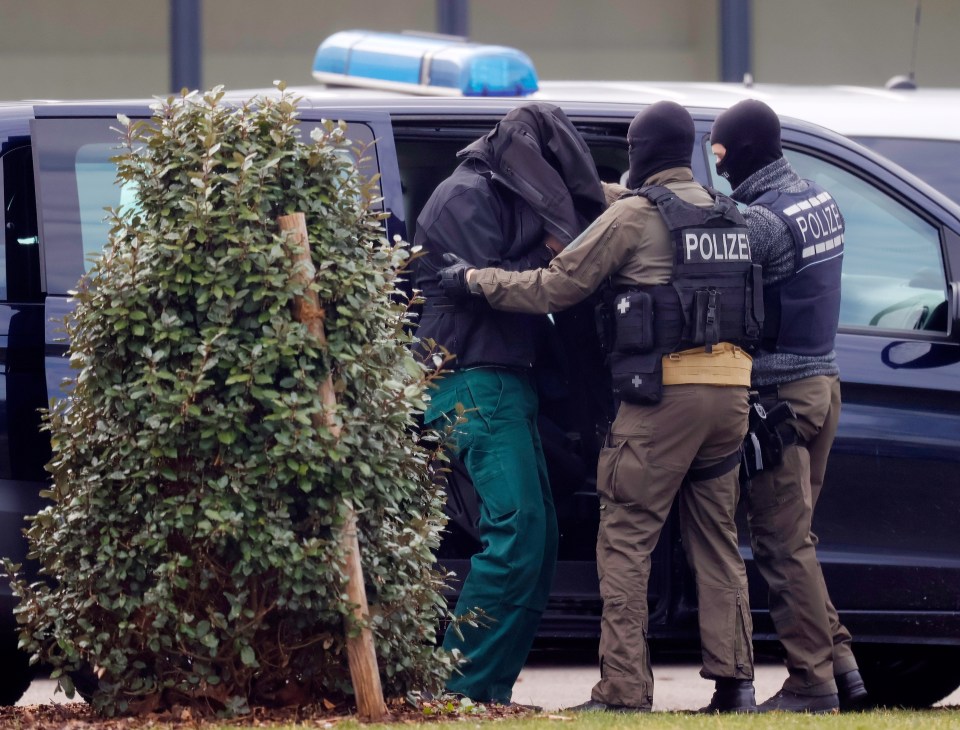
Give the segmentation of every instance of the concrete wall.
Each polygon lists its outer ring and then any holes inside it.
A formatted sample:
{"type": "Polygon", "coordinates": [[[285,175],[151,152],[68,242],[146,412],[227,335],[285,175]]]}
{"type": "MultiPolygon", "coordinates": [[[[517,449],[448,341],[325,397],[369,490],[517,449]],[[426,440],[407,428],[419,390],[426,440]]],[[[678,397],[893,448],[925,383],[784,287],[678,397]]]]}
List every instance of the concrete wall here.
{"type": "Polygon", "coordinates": [[[719,66],[718,47],[718,3],[714,0],[545,0],[537,3],[520,0],[472,0],[471,37],[479,42],[494,42],[521,48],[534,62],[542,79],[601,79],[716,80],[719,66]],[[522,3],[528,10],[521,18],[511,19],[511,9],[522,3]]]}
{"type": "MultiPolygon", "coordinates": [[[[685,80],[719,79],[718,0],[472,0],[470,23],[472,40],[516,46],[531,55],[542,78],[587,78],[685,80]]],[[[169,5],[167,0],[0,0],[0,98],[64,98],[160,95],[169,92],[169,5]]],[[[293,84],[311,83],[310,64],[318,42],[333,32],[350,28],[436,30],[436,0],[203,0],[204,87],[220,83],[232,88],[268,86],[275,78],[293,84]]],[[[891,76],[908,71],[913,37],[914,0],[754,0],[754,77],[762,82],[882,84],[891,76]]],[[[960,0],[925,0],[916,65],[918,82],[926,86],[960,86],[960,0]]]]}
{"type": "MultiPolygon", "coordinates": [[[[910,67],[914,36],[915,0],[753,0],[755,80],[765,82],[882,85],[892,76],[907,73],[910,67]]],[[[921,86],[960,87],[960,2],[956,0],[923,0],[916,65],[916,79],[921,86]]]]}

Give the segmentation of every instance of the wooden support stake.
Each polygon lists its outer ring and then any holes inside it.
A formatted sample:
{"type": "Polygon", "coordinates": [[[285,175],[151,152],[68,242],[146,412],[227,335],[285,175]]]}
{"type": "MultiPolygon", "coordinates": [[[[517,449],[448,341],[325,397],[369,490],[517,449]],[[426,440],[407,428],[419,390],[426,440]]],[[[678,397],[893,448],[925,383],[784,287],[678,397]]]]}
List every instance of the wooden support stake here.
{"type": "MultiPolygon", "coordinates": [[[[351,624],[357,625],[369,616],[359,551],[356,514],[351,506],[340,534],[341,544],[344,552],[348,599],[354,606],[352,620],[345,621],[347,655],[351,678],[355,693],[359,720],[366,722],[378,722],[386,719],[388,714],[383,695],[372,633],[368,627],[363,627],[358,636],[350,637],[351,624]]],[[[279,230],[299,242],[298,253],[294,260],[294,279],[305,285],[313,280],[315,272],[312,262],[304,213],[296,213],[278,217],[279,230]]],[[[324,324],[325,313],[314,291],[306,290],[303,297],[297,297],[294,303],[294,317],[307,325],[310,332],[322,345],[326,343],[324,324]]],[[[324,412],[315,416],[315,425],[325,425],[339,439],[341,429],[333,415],[336,398],[331,374],[319,388],[324,412]]]]}

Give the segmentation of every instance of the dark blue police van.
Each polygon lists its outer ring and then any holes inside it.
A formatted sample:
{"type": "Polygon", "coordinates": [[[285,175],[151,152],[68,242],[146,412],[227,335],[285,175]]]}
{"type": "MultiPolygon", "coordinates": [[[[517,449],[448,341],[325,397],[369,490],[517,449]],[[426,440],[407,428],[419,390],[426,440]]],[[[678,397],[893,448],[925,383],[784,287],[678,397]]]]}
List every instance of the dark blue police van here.
{"type": "MultiPolygon", "coordinates": [[[[846,218],[847,232],[838,354],[843,385],[843,412],[815,522],[820,560],[834,603],[853,634],[862,671],[874,697],[886,703],[925,706],[944,698],[960,684],[960,207],[898,166],[845,138],[811,124],[783,118],[784,151],[801,174],[830,189],[846,218]]],[[[150,117],[149,100],[57,103],[0,103],[0,151],[4,253],[0,261],[0,555],[24,561],[23,517],[41,509],[50,446],[37,411],[59,396],[69,363],[57,322],[72,309],[69,293],[108,238],[103,207],[118,205],[134,192],[115,185],[111,156],[117,143],[116,116],[150,117]]],[[[406,64],[378,54],[376,39],[351,39],[349,54],[335,39],[315,61],[324,86],[299,89],[304,134],[324,119],[344,119],[353,141],[371,145],[362,169],[380,175],[389,231],[412,241],[417,215],[435,186],[455,168],[457,151],[490,129],[507,110],[537,96],[535,76],[521,54],[498,57],[505,49],[477,47],[428,49],[406,64]],[[347,79],[351,63],[385,77],[373,82],[347,79]],[[419,83],[440,79],[440,95],[419,83]]],[[[597,639],[601,606],[595,563],[596,518],[595,463],[610,409],[597,354],[581,346],[594,319],[587,305],[553,317],[553,370],[541,373],[541,425],[560,521],[560,559],[550,604],[539,634],[543,640],[597,639]]],[[[696,591],[679,543],[678,525],[674,514],[653,557],[649,597],[652,646],[697,648],[696,591]]],[[[617,181],[628,167],[626,129],[641,103],[549,98],[562,107],[584,135],[603,179],[617,181]]],[[[442,564],[462,577],[477,546],[476,500],[465,472],[455,466],[449,485],[449,530],[439,555],[442,564]]],[[[0,703],[15,703],[31,679],[27,656],[16,650],[14,602],[5,579],[0,582],[0,703]]],[[[749,568],[757,646],[777,649],[763,581],[754,568],[745,525],[741,520],[741,548],[749,568]]],[[[692,160],[697,179],[719,187],[707,136],[717,109],[691,108],[699,136],[692,160]]]]}

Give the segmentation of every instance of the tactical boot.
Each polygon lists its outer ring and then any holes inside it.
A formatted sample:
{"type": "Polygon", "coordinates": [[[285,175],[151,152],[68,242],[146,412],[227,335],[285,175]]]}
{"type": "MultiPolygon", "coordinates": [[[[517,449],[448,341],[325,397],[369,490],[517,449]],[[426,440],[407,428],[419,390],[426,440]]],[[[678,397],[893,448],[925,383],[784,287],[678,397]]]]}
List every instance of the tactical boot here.
{"type": "Polygon", "coordinates": [[[733,678],[722,678],[715,681],[715,691],[709,704],[698,711],[701,713],[756,713],[758,709],[755,699],[755,691],[753,681],[733,678]]]}
{"type": "Polygon", "coordinates": [[[636,707],[623,705],[609,704],[591,699],[586,702],[579,705],[563,709],[566,712],[601,712],[624,713],[639,713],[650,712],[652,708],[646,707],[636,707]]]}
{"type": "Polygon", "coordinates": [[[862,678],[858,670],[854,670],[834,676],[838,688],[839,706],[841,711],[845,712],[854,711],[860,711],[866,709],[870,706],[870,701],[862,678]]]}
{"type": "Polygon", "coordinates": [[[839,708],[838,694],[819,695],[815,696],[798,694],[789,690],[781,689],[778,693],[757,706],[759,712],[773,712],[773,711],[820,714],[830,714],[838,712],[839,708]]]}

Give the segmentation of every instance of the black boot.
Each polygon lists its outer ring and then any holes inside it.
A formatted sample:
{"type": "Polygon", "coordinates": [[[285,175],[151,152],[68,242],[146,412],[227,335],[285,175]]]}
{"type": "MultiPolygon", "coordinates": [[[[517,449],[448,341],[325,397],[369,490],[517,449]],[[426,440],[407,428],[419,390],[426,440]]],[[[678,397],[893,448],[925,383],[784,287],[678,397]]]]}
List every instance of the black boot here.
{"type": "Polygon", "coordinates": [[[839,708],[838,694],[818,695],[801,695],[786,689],[782,689],[773,696],[758,706],[758,712],[770,712],[774,711],[817,714],[836,713],[839,708]]]}
{"type": "Polygon", "coordinates": [[[698,711],[702,713],[754,713],[758,711],[755,699],[755,691],[753,681],[733,678],[716,679],[715,691],[709,704],[698,711]]]}
{"type": "Polygon", "coordinates": [[[588,701],[576,706],[564,708],[563,712],[592,712],[629,713],[643,713],[652,711],[649,707],[636,707],[623,705],[609,704],[592,699],[588,701]]]}
{"type": "Polygon", "coordinates": [[[854,670],[835,676],[838,692],[840,710],[844,712],[865,710],[869,708],[871,703],[862,678],[858,670],[854,670]]]}

